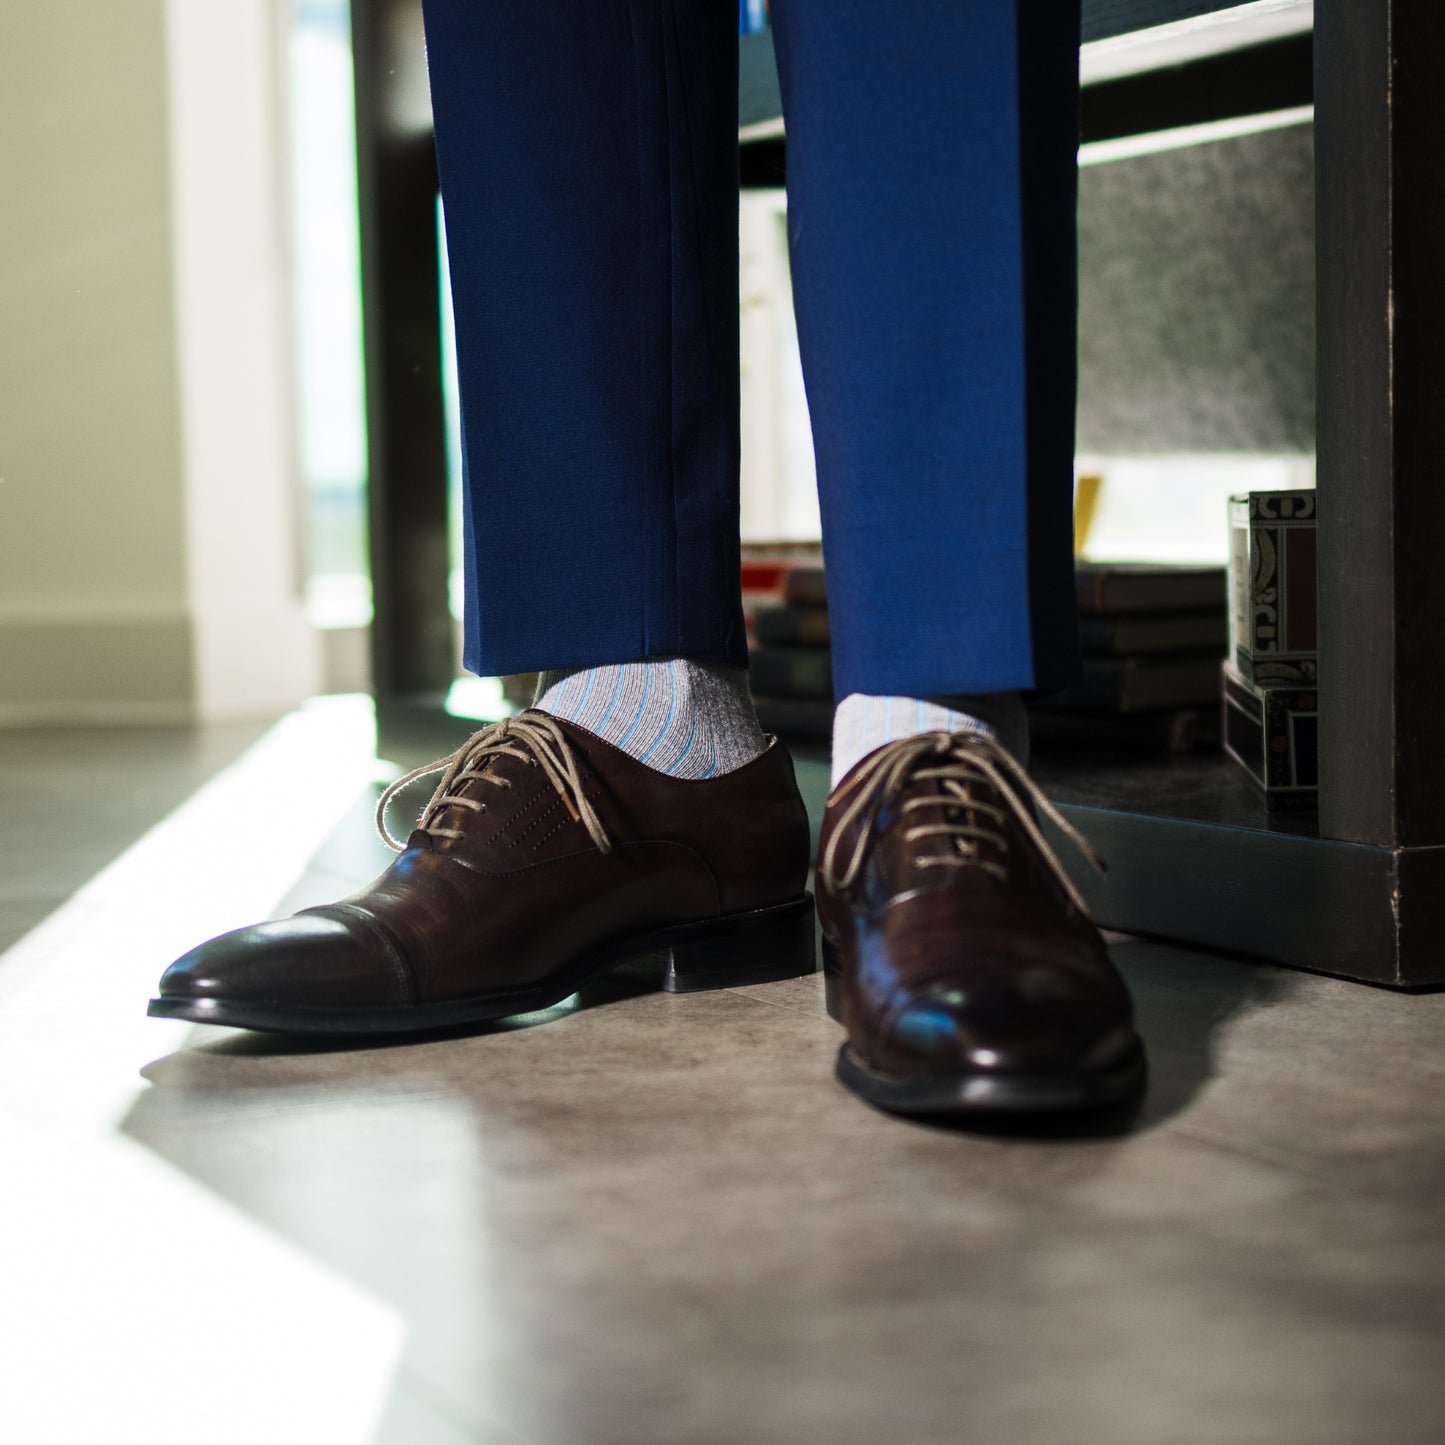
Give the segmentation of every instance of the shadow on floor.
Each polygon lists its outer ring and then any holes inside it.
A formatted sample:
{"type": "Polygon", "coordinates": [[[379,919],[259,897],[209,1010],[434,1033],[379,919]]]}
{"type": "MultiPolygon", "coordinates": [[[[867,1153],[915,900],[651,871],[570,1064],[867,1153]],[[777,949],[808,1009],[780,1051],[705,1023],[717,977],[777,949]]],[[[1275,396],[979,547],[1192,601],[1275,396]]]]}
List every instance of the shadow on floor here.
{"type": "Polygon", "coordinates": [[[1132,939],[1112,945],[1111,954],[1127,981],[1135,1001],[1138,1024],[1149,1058],[1149,1080],[1144,1097],[1136,1103],[1073,1115],[1059,1113],[978,1115],[961,1122],[912,1121],[916,1127],[936,1132],[992,1137],[1018,1143],[1060,1144],[1083,1143],[1147,1132],[1183,1113],[1215,1074],[1216,1041],[1221,1030],[1235,1017],[1273,1003],[1289,991],[1289,976],[1271,967],[1224,955],[1209,955],[1154,941],[1132,939]]]}
{"type": "Polygon", "coordinates": [[[536,1028],[582,1011],[612,1006],[661,990],[659,966],[637,960],[586,983],[577,992],[550,1007],[501,1019],[418,1031],[360,1037],[271,1033],[251,1030],[226,1031],[228,1035],[198,1043],[154,1061],[141,1070],[141,1076],[153,1083],[163,1081],[168,1064],[189,1054],[247,1057],[364,1053],[459,1039],[505,1034],[536,1028]]]}
{"type": "Polygon", "coordinates": [[[1135,1001],[1139,1029],[1150,1055],[1150,1084],[1137,1124],[1147,1128],[1181,1114],[1214,1075],[1217,1037],[1233,1018],[1271,1005],[1287,996],[1303,975],[1226,954],[1202,952],[1152,940],[1132,939],[1113,945],[1110,954],[1129,985],[1135,1001]]]}

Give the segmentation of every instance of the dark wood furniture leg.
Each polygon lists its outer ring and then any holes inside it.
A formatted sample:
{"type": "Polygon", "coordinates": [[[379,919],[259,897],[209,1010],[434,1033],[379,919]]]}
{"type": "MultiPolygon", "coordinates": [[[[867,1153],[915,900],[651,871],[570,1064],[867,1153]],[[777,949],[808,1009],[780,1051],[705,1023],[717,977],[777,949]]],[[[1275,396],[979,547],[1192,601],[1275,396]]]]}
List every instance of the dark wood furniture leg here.
{"type": "Polygon", "coordinates": [[[1331,782],[1321,799],[1321,831],[1330,837],[1414,851],[1445,844],[1445,748],[1441,747],[1445,684],[1440,638],[1445,624],[1445,294],[1445,9],[1435,0],[1320,0],[1316,7],[1319,411],[1318,422],[1321,594],[1321,774],[1331,782]]]}
{"type": "Polygon", "coordinates": [[[374,611],[371,639],[374,690],[380,733],[416,712],[437,716],[457,668],[448,594],[447,462],[441,351],[436,163],[426,101],[424,47],[419,6],[404,0],[352,0],[367,415],[370,550],[374,611]]]}
{"type": "Polygon", "coordinates": [[[1115,927],[1230,948],[1330,973],[1398,986],[1445,982],[1445,752],[1439,747],[1445,675],[1438,652],[1445,615],[1445,488],[1438,477],[1445,450],[1445,371],[1438,338],[1445,333],[1445,126],[1445,11],[1433,0],[1317,0],[1315,10],[1321,661],[1321,784],[1319,821],[1265,816],[1248,788],[1221,763],[1202,759],[1116,771],[1066,767],[1045,780],[1112,862],[1108,880],[1080,876],[1099,919],[1115,927]]]}

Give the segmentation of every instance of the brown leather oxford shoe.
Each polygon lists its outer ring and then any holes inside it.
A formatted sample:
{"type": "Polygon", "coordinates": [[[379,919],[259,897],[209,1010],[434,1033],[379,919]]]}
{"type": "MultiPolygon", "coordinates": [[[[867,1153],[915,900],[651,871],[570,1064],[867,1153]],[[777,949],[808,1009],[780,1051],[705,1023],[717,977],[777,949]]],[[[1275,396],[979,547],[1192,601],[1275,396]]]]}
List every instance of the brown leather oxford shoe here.
{"type": "Polygon", "coordinates": [[[829,797],[822,826],[817,884],[829,1010],[849,1031],[836,1065],[839,1081],[866,1101],[892,1112],[930,1116],[1091,1108],[1137,1099],[1145,1079],[1144,1051],[1133,1027],[1131,1000],[1074,888],[1041,832],[1032,809],[1036,805],[1092,857],[1084,841],[1045,799],[1015,760],[992,737],[938,732],[893,742],[861,759],[829,797]]]}
{"type": "Polygon", "coordinates": [[[683,781],[650,769],[592,734],[542,712],[530,710],[479,732],[450,758],[402,778],[383,795],[377,815],[384,837],[401,855],[372,885],[338,903],[228,933],[193,950],[167,969],[149,1014],[247,1028],[304,1033],[368,1034],[418,1030],[509,1016],[554,1004],[609,967],[644,956],[662,959],[664,988],[679,992],[799,976],[814,969],[813,906],[807,891],[808,823],[788,755],[776,739],[750,764],[710,779],[683,781]],[[445,775],[405,845],[391,838],[383,823],[386,804],[399,786],[435,770],[445,775]]]}

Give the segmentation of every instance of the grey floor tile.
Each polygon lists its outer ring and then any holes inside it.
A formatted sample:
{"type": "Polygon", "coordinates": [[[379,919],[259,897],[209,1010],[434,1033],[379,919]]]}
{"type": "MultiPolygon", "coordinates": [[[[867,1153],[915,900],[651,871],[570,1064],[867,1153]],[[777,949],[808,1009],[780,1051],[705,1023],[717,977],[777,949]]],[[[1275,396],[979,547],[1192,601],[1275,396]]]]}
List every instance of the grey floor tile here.
{"type": "Polygon", "coordinates": [[[63,900],[258,738],[267,726],[264,722],[194,726],[93,728],[0,729],[0,796],[5,825],[0,834],[0,900],[63,900]]]}
{"type": "Polygon", "coordinates": [[[306,870],[270,912],[274,918],[288,917],[298,911],[335,902],[351,894],[366,880],[340,876],[311,867],[306,870]]]}
{"type": "Polygon", "coordinates": [[[449,1410],[447,1404],[425,1395],[403,1379],[398,1382],[370,1445],[533,1445],[526,1438],[495,1422],[459,1421],[449,1410]]]}
{"type": "MultiPolygon", "coordinates": [[[[776,1006],[794,1009],[818,1017],[826,1017],[823,973],[819,971],[807,976],[761,985],[750,985],[730,990],[738,995],[776,1006]]],[[[841,1041],[841,1031],[838,1036],[841,1041]]]]}
{"type": "MultiPolygon", "coordinates": [[[[1022,1137],[906,1125],[863,1108],[831,1080],[840,1031],[824,1014],[820,976],[705,995],[664,996],[640,973],[609,978],[555,1009],[471,1033],[359,1050],[198,1028],[146,1067],[123,1126],[132,1138],[270,1230],[396,1308],[407,1322],[407,1355],[375,1445],[814,1445],[952,1445],[979,1439],[1018,1445],[1431,1445],[1445,1437],[1442,1071],[1445,995],[1401,995],[1124,938],[1113,949],[1134,990],[1153,1063],[1150,1098],[1135,1125],[1022,1137]]],[[[0,931],[26,928],[256,735],[250,729],[190,739],[164,728],[96,739],[0,736],[0,782],[27,839],[0,859],[0,931]]],[[[374,790],[363,791],[278,911],[329,900],[373,876],[390,858],[370,832],[374,790]]],[[[84,1073],[70,1038],[42,1039],[26,1024],[22,1045],[51,1098],[84,1073]]],[[[84,1027],[114,1008],[118,1035],[138,1006],[95,957],[84,1027]]],[[[397,832],[425,797],[425,786],[396,807],[397,832]]]]}
{"type": "Polygon", "coordinates": [[[1423,994],[1386,990],[1143,941],[1119,945],[1113,950],[1135,993],[1154,1065],[1150,1109],[1155,1118],[1174,1114],[1192,1136],[1249,1151],[1365,1194],[1410,1200],[1445,1199],[1445,991],[1423,994]]]}
{"type": "Polygon", "coordinates": [[[0,898],[0,953],[8,948],[27,933],[63,902],[66,894],[50,897],[14,898],[0,898]]]}
{"type": "MultiPolygon", "coordinates": [[[[311,861],[314,870],[356,883],[366,882],[388,866],[394,856],[381,839],[375,826],[374,815],[381,789],[379,785],[364,790],[344,817],[340,819],[311,861]]],[[[425,784],[407,789],[389,809],[389,825],[394,835],[404,836],[430,793],[425,784]]]]}
{"type": "MultiPolygon", "coordinates": [[[[301,909],[331,902],[358,889],[386,869],[396,856],[381,839],[375,824],[375,812],[381,789],[380,784],[364,789],[344,816],[337,822],[311,860],[308,870],[272,911],[279,918],[301,909]]],[[[413,785],[400,794],[389,811],[389,825],[394,836],[405,836],[430,794],[430,779],[413,785]]]]}
{"type": "Polygon", "coordinates": [[[730,992],[689,997],[613,994],[469,1037],[370,1051],[322,1050],[198,1030],[194,1045],[155,1062],[127,1128],[138,1139],[404,1311],[411,1325],[408,1377],[540,1442],[910,1441],[1238,1442],[1423,1445],[1445,1426],[1445,1397],[1435,1383],[1445,1242],[1432,1217],[1409,1201],[1371,1200],[1261,1158],[1181,1134],[1174,1121],[1114,1136],[1014,1140],[903,1125],[859,1106],[829,1079],[837,1028],[802,1011],[730,992]]]}

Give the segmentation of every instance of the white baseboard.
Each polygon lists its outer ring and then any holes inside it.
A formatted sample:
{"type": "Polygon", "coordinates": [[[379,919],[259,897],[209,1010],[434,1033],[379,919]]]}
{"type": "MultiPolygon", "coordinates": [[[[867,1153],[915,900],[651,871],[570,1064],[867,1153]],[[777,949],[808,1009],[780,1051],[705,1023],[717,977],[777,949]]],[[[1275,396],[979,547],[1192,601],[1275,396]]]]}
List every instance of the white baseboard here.
{"type": "MultiPolygon", "coordinates": [[[[180,613],[79,614],[48,618],[0,616],[0,726],[157,724],[276,716],[322,690],[322,643],[298,606],[197,619],[180,613]]],[[[361,648],[353,644],[333,680],[353,691],[366,690],[356,675],[361,648]]]]}
{"type": "Polygon", "coordinates": [[[192,624],[184,615],[68,616],[60,619],[0,618],[0,723],[8,725],[145,723],[184,721],[194,716],[194,682],[192,624]]]}
{"type": "Polygon", "coordinates": [[[319,691],[321,684],[321,647],[315,630],[310,625],[299,602],[267,606],[265,598],[257,598],[249,608],[231,613],[198,609],[195,621],[196,715],[204,721],[219,721],[285,713],[319,691]]]}

